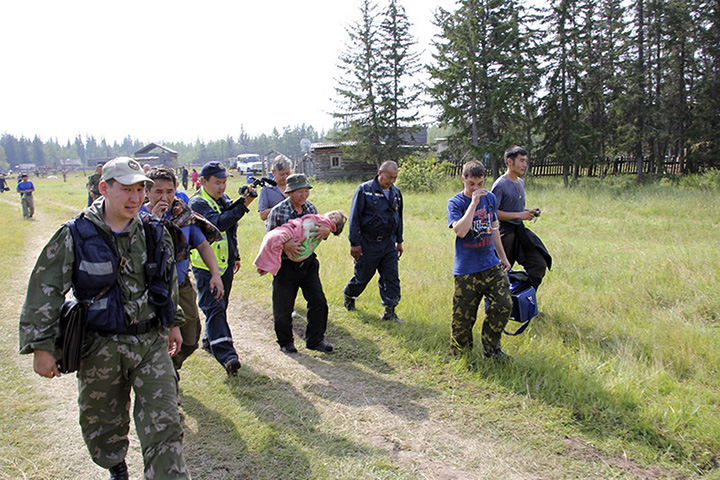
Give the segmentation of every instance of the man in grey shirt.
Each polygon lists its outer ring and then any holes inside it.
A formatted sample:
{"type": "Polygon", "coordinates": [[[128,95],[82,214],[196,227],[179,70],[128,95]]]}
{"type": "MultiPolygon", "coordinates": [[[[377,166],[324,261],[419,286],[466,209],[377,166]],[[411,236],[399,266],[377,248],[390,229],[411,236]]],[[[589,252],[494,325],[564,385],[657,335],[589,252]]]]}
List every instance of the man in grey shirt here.
{"type": "Polygon", "coordinates": [[[505,151],[505,160],[507,167],[506,173],[498,178],[494,183],[491,190],[497,200],[497,214],[500,221],[500,230],[503,246],[511,266],[516,262],[523,266],[529,275],[531,284],[537,290],[547,270],[551,268],[552,259],[541,239],[525,226],[524,222],[531,220],[540,215],[540,208],[525,209],[525,196],[524,183],[520,176],[526,173],[528,168],[528,151],[520,147],[514,146],[505,151]]]}
{"type": "Polygon", "coordinates": [[[279,155],[275,157],[271,170],[274,179],[277,183],[277,186],[270,185],[266,185],[261,189],[258,200],[258,211],[261,219],[265,221],[273,207],[287,198],[285,193],[287,177],[292,173],[291,162],[285,155],[279,155]]]}

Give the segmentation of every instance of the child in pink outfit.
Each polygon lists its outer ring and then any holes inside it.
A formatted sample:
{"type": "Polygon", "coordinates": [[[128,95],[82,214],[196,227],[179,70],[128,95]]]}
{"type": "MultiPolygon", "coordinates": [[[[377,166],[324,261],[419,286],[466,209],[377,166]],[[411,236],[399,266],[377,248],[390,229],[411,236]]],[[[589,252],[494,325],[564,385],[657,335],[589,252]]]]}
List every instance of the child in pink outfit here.
{"type": "Polygon", "coordinates": [[[301,262],[313,254],[320,241],[319,239],[312,239],[309,232],[317,226],[323,225],[328,226],[335,236],[339,235],[342,231],[347,218],[342,211],[331,211],[324,215],[308,214],[290,221],[273,229],[265,235],[258,254],[253,263],[257,268],[259,274],[263,275],[269,272],[276,275],[280,268],[283,247],[287,241],[292,239],[300,241],[300,249],[298,255],[289,259],[296,262],[301,262]]]}

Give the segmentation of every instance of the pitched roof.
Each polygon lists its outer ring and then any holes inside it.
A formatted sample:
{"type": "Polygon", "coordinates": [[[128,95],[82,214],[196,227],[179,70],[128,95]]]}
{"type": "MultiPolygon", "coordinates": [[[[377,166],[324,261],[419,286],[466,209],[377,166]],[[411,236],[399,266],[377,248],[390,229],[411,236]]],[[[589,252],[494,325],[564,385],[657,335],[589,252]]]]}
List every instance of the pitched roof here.
{"type": "Polygon", "coordinates": [[[171,149],[161,144],[151,143],[134,152],[134,155],[139,155],[146,154],[150,152],[156,148],[158,148],[168,153],[173,154],[178,154],[178,152],[171,149]]]}

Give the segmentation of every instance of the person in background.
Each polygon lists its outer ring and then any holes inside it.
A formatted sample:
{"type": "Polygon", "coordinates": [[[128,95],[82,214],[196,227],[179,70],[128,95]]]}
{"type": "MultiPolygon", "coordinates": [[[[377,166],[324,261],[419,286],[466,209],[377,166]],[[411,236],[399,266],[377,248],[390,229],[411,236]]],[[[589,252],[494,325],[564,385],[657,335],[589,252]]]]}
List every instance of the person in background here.
{"type": "Polygon", "coordinates": [[[381,165],[375,178],[362,184],[357,188],[352,201],[349,224],[350,253],[354,260],[354,275],[348,282],[344,290],[344,304],[346,309],[350,311],[356,310],[355,301],[364,290],[376,271],[380,274],[378,281],[382,305],[386,308],[382,320],[400,322],[395,309],[401,298],[398,262],[403,252],[403,202],[401,192],[394,184],[398,175],[398,167],[395,161],[386,161],[381,165]]]}
{"type": "MultiPolygon", "coordinates": [[[[328,306],[319,275],[319,264],[315,252],[302,262],[295,262],[289,259],[298,256],[301,243],[297,240],[288,240],[283,247],[284,253],[279,271],[273,280],[273,289],[272,296],[274,325],[278,343],[282,352],[289,354],[297,353],[294,341],[292,326],[292,314],[298,289],[302,289],[303,295],[308,305],[306,336],[305,340],[307,349],[328,353],[333,351],[334,347],[325,341],[328,315],[328,306]]],[[[273,207],[266,221],[266,233],[294,219],[310,214],[317,214],[317,209],[308,199],[312,187],[304,174],[293,174],[288,177],[285,191],[287,198],[273,207]]],[[[326,225],[318,225],[310,231],[310,236],[314,241],[326,239],[332,230],[326,225]]]]}
{"type": "Polygon", "coordinates": [[[455,253],[453,269],[454,281],[451,334],[451,349],[454,354],[469,353],[473,347],[473,330],[481,300],[484,296],[488,303],[482,328],[482,339],[483,353],[486,358],[505,360],[511,358],[500,349],[502,332],[510,317],[512,309],[509,281],[506,271],[510,268],[499,234],[495,196],[484,188],[485,167],[477,161],[470,161],[463,166],[462,173],[463,190],[449,200],[447,206],[448,226],[455,232],[455,253]]]}
{"type": "Polygon", "coordinates": [[[205,335],[202,341],[204,349],[209,350],[230,376],[234,376],[241,366],[227,320],[227,311],[234,274],[240,270],[240,257],[237,245],[237,223],[249,211],[248,207],[254,199],[252,186],[248,186],[248,192],[244,200],[233,203],[225,193],[227,185],[227,178],[232,176],[221,162],[213,161],[205,164],[200,173],[201,188],[198,194],[190,199],[190,208],[204,217],[222,232],[222,239],[212,245],[224,288],[224,296],[218,299],[211,285],[212,274],[197,250],[192,252],[191,261],[199,295],[199,305],[206,317],[205,335]]]}
{"type": "Polygon", "coordinates": [[[524,267],[530,279],[531,285],[537,290],[543,279],[547,269],[551,269],[552,259],[541,239],[533,232],[525,226],[525,222],[537,218],[540,214],[540,208],[526,209],[524,182],[520,176],[525,174],[528,169],[528,151],[521,147],[515,146],[508,149],[505,153],[507,171],[494,182],[491,190],[497,199],[498,217],[500,221],[500,232],[504,249],[511,267],[517,262],[524,267]]]}
{"type": "Polygon", "coordinates": [[[83,437],[93,461],[102,468],[109,469],[111,479],[128,480],[126,459],[129,443],[131,389],[134,393],[134,421],[141,446],[146,478],[190,479],[183,453],[183,429],[178,408],[177,384],[170,355],[178,352],[181,342],[180,327],[183,322],[182,312],[177,307],[177,283],[170,236],[161,223],[139,212],[144,197],[146,177],[136,161],[127,157],[118,157],[106,163],[99,187],[102,197],[58,230],[43,249],[31,274],[19,324],[20,354],[33,354],[33,368],[38,375],[48,378],[59,377],[54,341],[59,331],[60,311],[70,288],[77,300],[91,302],[85,322],[84,354],[77,372],[79,419],[83,437]],[[172,299],[169,305],[151,304],[151,290],[172,299]],[[158,267],[152,276],[145,267],[147,263],[156,263],[158,267]]]}
{"type": "Polygon", "coordinates": [[[16,191],[20,194],[21,198],[22,213],[24,219],[29,219],[33,217],[35,209],[34,208],[34,199],[33,197],[35,189],[34,184],[29,179],[27,174],[23,173],[21,176],[21,181],[17,184],[16,191]]]}
{"type": "Polygon", "coordinates": [[[290,160],[284,155],[277,155],[274,160],[271,169],[274,180],[277,182],[277,186],[269,185],[265,185],[260,191],[258,199],[258,210],[260,218],[265,221],[273,207],[287,198],[285,193],[287,177],[292,173],[290,160]]]}
{"type": "Polygon", "coordinates": [[[176,196],[177,188],[177,178],[170,168],[161,165],[150,169],[148,177],[152,182],[146,183],[146,195],[149,201],[141,207],[141,211],[147,212],[172,223],[180,229],[188,247],[181,252],[180,258],[176,258],[177,277],[179,286],[179,304],[184,313],[185,323],[181,328],[182,344],[178,353],[172,359],[176,371],[180,370],[184,361],[197,349],[200,340],[201,324],[197,304],[197,294],[189,275],[190,260],[188,250],[197,249],[210,274],[209,286],[219,301],[223,296],[224,288],[213,250],[200,227],[196,223],[195,217],[185,213],[191,213],[187,201],[176,196]]]}
{"type": "Polygon", "coordinates": [[[200,185],[199,182],[199,175],[195,168],[192,169],[191,178],[191,182],[193,186],[196,190],[198,190],[200,185]]]}
{"type": "Polygon", "coordinates": [[[188,171],[186,167],[182,166],[181,176],[181,180],[183,187],[184,190],[187,191],[188,185],[188,171]]]}
{"type": "Polygon", "coordinates": [[[7,188],[7,183],[6,178],[4,173],[0,173],[0,193],[3,193],[10,190],[8,186],[7,188]]]}
{"type": "Polygon", "coordinates": [[[86,185],[88,192],[88,201],[87,206],[91,205],[96,199],[100,197],[99,187],[99,183],[101,179],[103,167],[102,163],[98,162],[96,166],[95,172],[89,176],[86,185]]]}

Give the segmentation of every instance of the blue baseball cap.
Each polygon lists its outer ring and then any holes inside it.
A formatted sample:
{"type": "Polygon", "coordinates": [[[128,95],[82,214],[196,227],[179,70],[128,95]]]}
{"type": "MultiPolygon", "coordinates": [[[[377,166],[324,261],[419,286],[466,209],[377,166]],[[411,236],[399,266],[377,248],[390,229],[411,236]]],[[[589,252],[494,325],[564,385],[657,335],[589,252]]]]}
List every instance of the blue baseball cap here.
{"type": "Polygon", "coordinates": [[[205,177],[216,176],[214,177],[221,178],[232,177],[233,175],[228,172],[225,167],[221,162],[217,161],[212,161],[205,164],[202,168],[200,172],[200,176],[205,177]]]}

